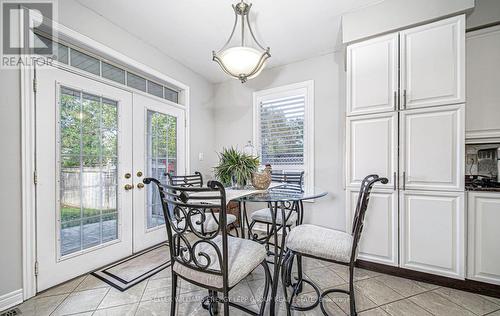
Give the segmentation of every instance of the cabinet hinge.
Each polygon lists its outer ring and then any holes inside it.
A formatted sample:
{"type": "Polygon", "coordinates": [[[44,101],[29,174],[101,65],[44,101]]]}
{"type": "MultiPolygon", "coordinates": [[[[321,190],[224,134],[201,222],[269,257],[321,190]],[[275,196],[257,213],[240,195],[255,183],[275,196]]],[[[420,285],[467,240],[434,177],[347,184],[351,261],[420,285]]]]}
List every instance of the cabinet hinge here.
{"type": "Polygon", "coordinates": [[[35,185],[39,182],[38,181],[37,171],[34,171],[33,177],[33,181],[35,185]]]}
{"type": "Polygon", "coordinates": [[[35,261],[34,270],[35,276],[38,276],[39,272],[39,265],[38,261],[35,261]]]}
{"type": "Polygon", "coordinates": [[[36,78],[33,78],[33,90],[36,94],[37,90],[37,82],[36,78]]]}

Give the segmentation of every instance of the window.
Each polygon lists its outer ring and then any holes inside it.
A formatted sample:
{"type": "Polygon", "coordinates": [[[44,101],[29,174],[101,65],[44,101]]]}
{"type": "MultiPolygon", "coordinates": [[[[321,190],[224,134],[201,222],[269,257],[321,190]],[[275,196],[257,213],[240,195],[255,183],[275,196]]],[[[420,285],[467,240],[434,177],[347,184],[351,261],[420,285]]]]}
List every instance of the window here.
{"type": "Polygon", "coordinates": [[[115,66],[105,62],[102,62],[102,77],[119,83],[121,84],[125,84],[125,71],[115,66]]]}
{"type": "Polygon", "coordinates": [[[147,83],[146,79],[143,78],[132,73],[127,73],[127,85],[130,87],[146,92],[146,87],[147,83]]]}
{"type": "Polygon", "coordinates": [[[78,68],[96,75],[100,75],[100,61],[97,59],[88,55],[83,53],[76,50],[72,50],[71,53],[71,66],[78,68]]]}
{"type": "Polygon", "coordinates": [[[154,82],[114,65],[108,63],[96,57],[91,56],[77,49],[59,43],[40,34],[36,34],[35,39],[38,46],[43,45],[47,46],[54,45],[54,57],[57,61],[104,78],[130,87],[170,101],[175,103],[179,103],[179,91],[173,89],[154,82]]]}
{"type": "Polygon", "coordinates": [[[154,95],[158,97],[163,98],[163,88],[162,86],[151,81],[148,81],[148,93],[154,95]]]}
{"type": "Polygon", "coordinates": [[[254,93],[254,143],[263,165],[270,163],[274,171],[288,172],[293,171],[305,171],[304,180],[306,189],[314,185],[314,176],[313,155],[314,151],[313,118],[313,103],[314,89],[313,80],[267,90],[259,91],[254,93]]]}

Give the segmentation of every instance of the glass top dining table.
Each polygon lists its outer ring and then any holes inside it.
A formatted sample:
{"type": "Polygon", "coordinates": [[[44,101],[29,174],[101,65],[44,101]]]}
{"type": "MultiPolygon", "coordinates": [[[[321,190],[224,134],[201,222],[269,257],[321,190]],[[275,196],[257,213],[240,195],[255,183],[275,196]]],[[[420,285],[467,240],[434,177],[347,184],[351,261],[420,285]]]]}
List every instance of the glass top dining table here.
{"type": "MultiPolygon", "coordinates": [[[[301,188],[295,185],[287,184],[281,184],[273,183],[273,186],[265,190],[258,190],[246,195],[238,197],[232,200],[246,202],[287,202],[311,200],[325,196],[328,193],[320,188],[314,187],[305,191],[301,188]]],[[[239,191],[234,189],[228,188],[227,191],[239,191]]]]}
{"type": "Polygon", "coordinates": [[[240,205],[241,232],[242,238],[247,238],[257,241],[258,239],[257,235],[252,232],[253,225],[248,222],[246,203],[262,202],[267,204],[267,208],[271,211],[271,217],[272,221],[271,228],[271,234],[275,241],[281,240],[281,242],[276,242],[269,244],[274,246],[274,250],[267,253],[273,257],[272,261],[274,268],[270,305],[270,315],[275,315],[276,309],[276,299],[278,287],[280,271],[286,246],[286,241],[287,229],[283,229],[277,221],[277,215],[280,211],[281,218],[286,218],[286,210],[295,210],[298,214],[297,225],[302,225],[304,208],[303,201],[317,199],[326,196],[327,192],[319,188],[313,188],[304,191],[301,187],[293,184],[272,183],[269,189],[247,192],[238,194],[238,191],[230,188],[226,189],[228,200],[238,201],[240,205]],[[245,237],[245,229],[248,229],[247,237],[245,237]]]}

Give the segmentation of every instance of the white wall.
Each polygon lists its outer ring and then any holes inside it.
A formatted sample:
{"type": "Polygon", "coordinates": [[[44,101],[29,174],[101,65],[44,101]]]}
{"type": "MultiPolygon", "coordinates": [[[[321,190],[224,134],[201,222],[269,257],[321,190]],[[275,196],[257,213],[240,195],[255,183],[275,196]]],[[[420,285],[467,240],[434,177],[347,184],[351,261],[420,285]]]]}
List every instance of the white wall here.
{"type": "Polygon", "coordinates": [[[225,146],[233,146],[238,145],[241,149],[248,140],[252,140],[252,92],[308,80],[314,80],[315,88],[315,185],[329,192],[327,197],[319,199],[314,203],[306,203],[305,222],[313,223],[324,226],[340,229],[345,229],[343,174],[344,167],[344,129],[345,85],[344,58],[342,53],[333,53],[278,67],[265,70],[256,78],[243,84],[236,80],[229,80],[215,86],[215,125],[216,147],[218,151],[225,146]]]}
{"type": "Polygon", "coordinates": [[[2,177],[0,184],[0,296],[15,290],[22,288],[21,223],[21,163],[21,153],[20,140],[21,136],[20,123],[20,73],[15,70],[0,70],[0,146],[2,153],[0,157],[0,173],[2,177]]]}
{"type": "MultiPolygon", "coordinates": [[[[191,167],[193,171],[198,170],[205,174],[209,174],[216,160],[214,152],[214,132],[213,85],[198,74],[165,55],[153,47],[130,35],[106,20],[101,16],[83,7],[74,0],[59,1],[59,22],[69,27],[133,58],[190,86],[191,93],[191,167]],[[205,160],[201,162],[197,160],[199,151],[205,152],[205,160]]],[[[18,289],[22,288],[22,275],[21,204],[20,133],[20,76],[18,70],[0,70],[0,95],[1,99],[0,116],[0,147],[2,151],[0,163],[0,170],[3,177],[0,184],[0,296],[18,289]]]]}
{"type": "Polygon", "coordinates": [[[376,35],[397,30],[403,28],[437,19],[469,10],[474,7],[474,0],[386,0],[382,2],[344,15],[342,19],[343,42],[346,43],[376,35]]]}
{"type": "Polygon", "coordinates": [[[476,0],[476,5],[474,9],[471,14],[467,18],[467,29],[470,29],[500,22],[500,0],[476,0]]]}

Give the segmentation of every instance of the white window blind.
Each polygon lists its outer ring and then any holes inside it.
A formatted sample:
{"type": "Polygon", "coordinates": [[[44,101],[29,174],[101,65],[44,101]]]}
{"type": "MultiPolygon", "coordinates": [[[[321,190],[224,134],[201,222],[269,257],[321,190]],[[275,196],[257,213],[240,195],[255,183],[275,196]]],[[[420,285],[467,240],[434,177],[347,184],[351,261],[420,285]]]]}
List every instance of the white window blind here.
{"type": "Polygon", "coordinates": [[[274,166],[296,166],[299,170],[304,164],[304,131],[305,109],[306,96],[302,94],[298,95],[261,101],[259,105],[260,129],[259,131],[261,160],[263,164],[270,164],[274,166]]]}

